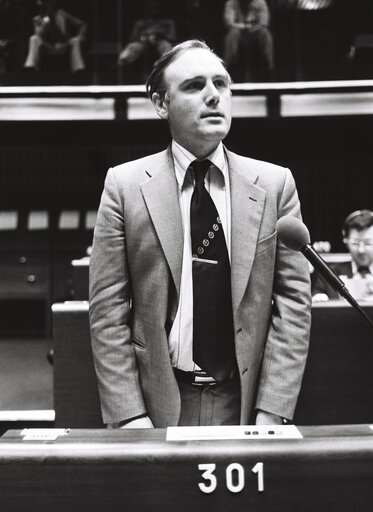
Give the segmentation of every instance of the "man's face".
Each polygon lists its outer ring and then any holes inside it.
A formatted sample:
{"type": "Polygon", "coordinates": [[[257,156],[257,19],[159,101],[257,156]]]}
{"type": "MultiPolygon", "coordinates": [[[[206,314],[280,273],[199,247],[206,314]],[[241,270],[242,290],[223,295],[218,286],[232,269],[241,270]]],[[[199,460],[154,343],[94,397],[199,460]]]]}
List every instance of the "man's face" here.
{"type": "Polygon", "coordinates": [[[174,60],[165,71],[164,80],[167,93],[160,109],[156,107],[158,114],[169,122],[171,134],[175,140],[199,158],[202,158],[211,152],[228,133],[231,125],[231,96],[229,75],[220,61],[213,53],[204,49],[190,49],[174,60]]]}
{"type": "Polygon", "coordinates": [[[370,266],[373,262],[373,226],[369,227],[369,228],[359,231],[355,229],[351,229],[347,238],[346,244],[351,255],[357,266],[370,266]]]}

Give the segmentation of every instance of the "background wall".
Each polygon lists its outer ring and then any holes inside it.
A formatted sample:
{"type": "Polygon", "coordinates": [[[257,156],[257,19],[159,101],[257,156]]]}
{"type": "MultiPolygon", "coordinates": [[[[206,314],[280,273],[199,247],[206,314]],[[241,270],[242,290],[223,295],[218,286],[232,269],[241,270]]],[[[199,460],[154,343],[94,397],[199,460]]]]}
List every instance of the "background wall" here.
{"type": "MultiPolygon", "coordinates": [[[[168,127],[160,121],[147,120],[123,122],[56,122],[0,123],[0,203],[3,208],[47,208],[54,211],[63,208],[97,209],[106,172],[109,167],[165,148],[169,141],[168,127]]],[[[231,131],[226,141],[227,147],[244,155],[273,162],[290,167],[294,174],[302,204],[304,219],[310,230],[312,240],[330,240],[333,251],[344,251],[340,235],[340,229],[343,219],[353,210],[363,208],[373,209],[371,182],[373,167],[373,147],[371,141],[373,126],[373,116],[330,117],[283,119],[234,119],[231,131]]]]}

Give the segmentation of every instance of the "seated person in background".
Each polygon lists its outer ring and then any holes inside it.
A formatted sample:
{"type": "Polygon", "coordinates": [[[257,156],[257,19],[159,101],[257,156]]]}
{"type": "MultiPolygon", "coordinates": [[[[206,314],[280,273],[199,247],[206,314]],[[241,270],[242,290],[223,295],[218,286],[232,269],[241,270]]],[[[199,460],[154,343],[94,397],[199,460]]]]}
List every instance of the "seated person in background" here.
{"type": "Polygon", "coordinates": [[[155,60],[171,49],[176,38],[175,22],[171,19],[166,19],[161,17],[160,8],[160,2],[157,0],[149,0],[146,4],[145,9],[144,18],[137,21],[134,26],[129,43],[121,52],[118,59],[119,64],[126,66],[133,66],[141,60],[143,60],[143,68],[138,80],[143,81],[148,74],[155,60]]]}
{"type": "Polygon", "coordinates": [[[248,81],[253,80],[253,73],[254,69],[261,73],[258,78],[270,80],[272,76],[274,66],[273,45],[273,39],[269,28],[270,16],[268,7],[265,0],[227,0],[224,9],[223,17],[227,31],[224,41],[224,57],[229,69],[239,66],[241,60],[243,67],[243,77],[238,78],[248,81]]]}
{"type": "MultiPolygon", "coordinates": [[[[373,212],[369,210],[359,210],[352,213],[345,219],[342,231],[343,240],[347,247],[351,256],[351,261],[339,263],[330,266],[335,273],[341,278],[352,295],[356,299],[373,299],[373,212]]],[[[337,292],[319,275],[315,274],[312,289],[313,300],[315,301],[341,298],[337,292]]]]}
{"type": "Polygon", "coordinates": [[[85,64],[82,53],[82,43],[85,39],[87,28],[86,23],[73,16],[64,10],[58,8],[58,0],[38,0],[38,4],[40,9],[39,15],[34,17],[34,34],[30,37],[28,54],[25,62],[24,67],[30,69],[39,70],[42,52],[53,55],[57,55],[69,53],[70,57],[70,66],[71,72],[77,72],[85,69],[85,64]]]}

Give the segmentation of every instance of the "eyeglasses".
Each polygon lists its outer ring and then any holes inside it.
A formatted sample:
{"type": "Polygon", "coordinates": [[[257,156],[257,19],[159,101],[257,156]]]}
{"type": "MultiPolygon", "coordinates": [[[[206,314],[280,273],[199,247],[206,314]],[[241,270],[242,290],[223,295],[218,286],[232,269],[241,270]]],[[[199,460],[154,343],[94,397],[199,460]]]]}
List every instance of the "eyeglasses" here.
{"type": "Polygon", "coordinates": [[[359,248],[362,245],[367,248],[369,249],[373,248],[373,239],[371,240],[360,240],[352,238],[350,238],[346,240],[349,244],[350,245],[355,248],[359,248]]]}

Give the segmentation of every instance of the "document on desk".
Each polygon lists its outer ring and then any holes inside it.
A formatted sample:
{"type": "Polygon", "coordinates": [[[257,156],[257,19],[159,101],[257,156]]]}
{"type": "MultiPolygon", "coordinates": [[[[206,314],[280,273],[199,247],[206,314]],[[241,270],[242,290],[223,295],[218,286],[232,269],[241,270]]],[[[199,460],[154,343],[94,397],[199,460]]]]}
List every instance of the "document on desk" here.
{"type": "Polygon", "coordinates": [[[26,428],[21,431],[20,435],[24,441],[51,441],[55,440],[59,437],[68,435],[71,429],[35,428],[26,428]]]}
{"type": "Polygon", "coordinates": [[[167,427],[166,440],[169,441],[208,440],[224,440],[245,439],[249,440],[268,439],[301,439],[303,436],[295,425],[275,425],[271,426],[263,425],[237,425],[232,426],[213,426],[167,427]]]}

